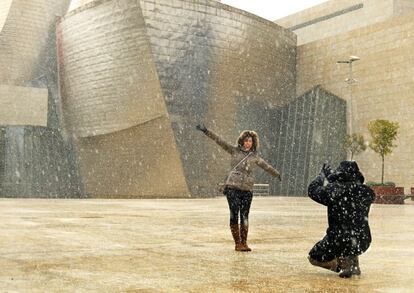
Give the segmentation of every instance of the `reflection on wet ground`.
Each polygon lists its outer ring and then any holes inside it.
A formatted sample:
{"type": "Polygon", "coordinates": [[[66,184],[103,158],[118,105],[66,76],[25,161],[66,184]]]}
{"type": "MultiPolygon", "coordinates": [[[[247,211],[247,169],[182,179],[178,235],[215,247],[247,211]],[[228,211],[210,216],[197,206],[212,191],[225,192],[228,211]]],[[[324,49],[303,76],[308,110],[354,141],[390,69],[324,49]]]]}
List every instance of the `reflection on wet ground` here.
{"type": "Polygon", "coordinates": [[[326,214],[325,209],[306,198],[254,198],[251,210],[249,244],[253,250],[249,253],[235,252],[228,227],[228,217],[227,204],[224,198],[189,200],[18,200],[0,199],[0,246],[2,252],[0,258],[0,291],[32,292],[37,291],[58,292],[89,291],[112,292],[413,292],[414,254],[414,205],[410,200],[404,205],[373,205],[370,220],[373,236],[372,246],[360,259],[363,276],[349,280],[342,280],[334,273],[313,267],[306,261],[307,253],[314,243],[322,237],[326,228],[326,214]]]}

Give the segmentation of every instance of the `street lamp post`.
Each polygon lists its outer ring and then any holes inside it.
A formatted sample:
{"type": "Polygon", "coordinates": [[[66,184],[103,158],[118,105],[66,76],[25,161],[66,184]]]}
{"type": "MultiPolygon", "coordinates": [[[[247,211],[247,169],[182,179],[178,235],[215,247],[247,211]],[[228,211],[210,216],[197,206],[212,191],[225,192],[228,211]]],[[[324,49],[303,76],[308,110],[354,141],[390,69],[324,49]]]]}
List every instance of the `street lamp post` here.
{"type": "Polygon", "coordinates": [[[348,60],[345,60],[337,61],[337,63],[344,63],[349,64],[349,76],[345,81],[349,86],[349,109],[348,113],[349,121],[349,135],[352,135],[353,130],[352,125],[353,116],[352,118],[353,111],[352,91],[352,85],[358,81],[354,79],[353,80],[353,75],[352,66],[353,62],[360,60],[360,58],[356,56],[351,55],[348,60]]]}

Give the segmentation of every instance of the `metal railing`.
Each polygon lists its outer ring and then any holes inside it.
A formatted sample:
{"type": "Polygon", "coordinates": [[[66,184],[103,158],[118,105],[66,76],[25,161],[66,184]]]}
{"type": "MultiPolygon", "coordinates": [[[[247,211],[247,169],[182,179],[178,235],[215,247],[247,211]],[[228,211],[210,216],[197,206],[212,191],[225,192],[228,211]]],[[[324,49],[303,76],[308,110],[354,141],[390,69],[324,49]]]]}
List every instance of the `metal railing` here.
{"type": "Polygon", "coordinates": [[[269,196],[270,194],[270,189],[269,184],[261,183],[263,184],[254,184],[253,189],[253,195],[256,196],[269,196]]]}

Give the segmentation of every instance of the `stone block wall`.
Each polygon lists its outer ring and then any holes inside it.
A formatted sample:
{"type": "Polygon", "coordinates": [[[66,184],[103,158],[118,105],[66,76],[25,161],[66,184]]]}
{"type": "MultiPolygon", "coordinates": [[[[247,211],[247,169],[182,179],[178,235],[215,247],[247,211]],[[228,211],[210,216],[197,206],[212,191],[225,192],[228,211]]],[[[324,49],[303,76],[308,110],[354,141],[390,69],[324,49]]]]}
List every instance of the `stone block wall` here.
{"type": "MultiPolygon", "coordinates": [[[[386,119],[399,122],[400,126],[398,138],[396,142],[397,147],[392,154],[385,159],[385,180],[407,188],[414,185],[414,169],[411,162],[414,155],[414,149],[412,145],[414,123],[412,118],[414,106],[414,85],[413,81],[414,71],[414,58],[412,52],[414,45],[414,13],[401,17],[396,17],[383,22],[361,28],[342,34],[307,44],[298,47],[297,64],[297,93],[301,94],[314,85],[318,83],[331,92],[349,100],[352,93],[352,112],[354,132],[362,133],[369,139],[367,127],[369,121],[376,119],[386,119]],[[339,60],[346,60],[351,55],[357,55],[362,59],[354,63],[353,70],[353,77],[359,81],[351,88],[344,81],[348,76],[348,65],[335,63],[339,60]]],[[[381,160],[379,156],[369,149],[354,159],[358,162],[368,181],[379,181],[381,177],[381,160]]]]}
{"type": "Polygon", "coordinates": [[[12,0],[5,0],[0,3],[0,31],[2,30],[3,26],[6,21],[7,17],[10,7],[12,0]]]}
{"type": "Polygon", "coordinates": [[[350,31],[354,29],[363,27],[372,24],[384,21],[394,16],[395,12],[395,0],[330,0],[318,5],[275,21],[276,23],[293,31],[298,37],[298,45],[300,45],[350,31]]]}

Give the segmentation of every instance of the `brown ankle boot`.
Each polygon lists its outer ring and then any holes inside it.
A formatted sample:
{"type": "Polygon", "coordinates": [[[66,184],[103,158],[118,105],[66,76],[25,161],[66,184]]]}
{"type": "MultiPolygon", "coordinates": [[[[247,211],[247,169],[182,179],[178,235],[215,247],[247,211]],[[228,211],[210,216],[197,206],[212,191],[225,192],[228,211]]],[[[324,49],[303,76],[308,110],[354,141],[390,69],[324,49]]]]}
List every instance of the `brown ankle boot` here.
{"type": "Polygon", "coordinates": [[[241,251],[250,251],[252,250],[248,247],[247,243],[248,229],[248,225],[244,225],[242,224],[240,225],[240,229],[241,247],[241,251]]]}
{"type": "Polygon", "coordinates": [[[237,251],[241,251],[242,246],[241,245],[240,237],[239,226],[240,225],[236,224],[234,225],[230,225],[230,229],[235,243],[235,250],[237,251]]]}
{"type": "Polygon", "coordinates": [[[309,256],[308,255],[308,259],[311,264],[315,266],[319,266],[319,267],[327,269],[337,273],[341,271],[340,270],[337,259],[336,258],[330,261],[321,262],[316,260],[309,256]]]}

